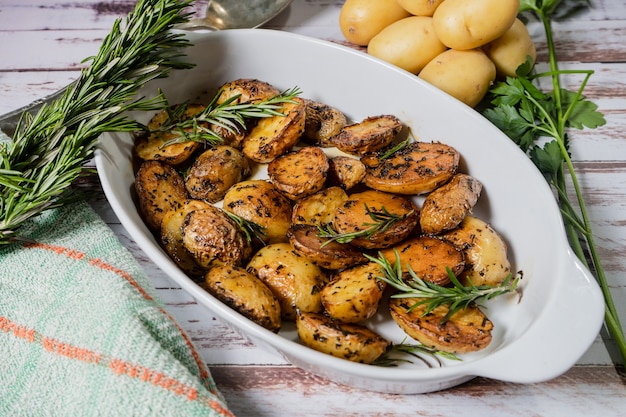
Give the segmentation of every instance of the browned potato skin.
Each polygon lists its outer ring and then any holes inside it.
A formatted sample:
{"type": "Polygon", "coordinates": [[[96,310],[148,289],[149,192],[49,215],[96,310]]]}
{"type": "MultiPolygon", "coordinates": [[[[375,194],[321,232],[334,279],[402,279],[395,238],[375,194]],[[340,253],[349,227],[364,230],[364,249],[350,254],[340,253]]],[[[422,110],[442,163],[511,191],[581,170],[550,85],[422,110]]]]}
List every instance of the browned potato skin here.
{"type": "Polygon", "coordinates": [[[148,227],[154,232],[159,232],[164,215],[170,210],[178,208],[188,197],[182,176],[171,166],[159,161],[145,161],[140,166],[135,177],[135,189],[137,193],[140,212],[148,227]]]}
{"type": "Polygon", "coordinates": [[[314,146],[308,146],[287,153],[276,158],[268,164],[267,169],[269,178],[276,188],[291,200],[298,200],[313,194],[320,190],[324,187],[328,173],[329,167],[329,163],[328,158],[325,153],[321,148],[314,146]]]}
{"type": "Polygon", "coordinates": [[[261,248],[251,259],[247,265],[246,270],[256,276],[267,285],[280,302],[282,319],[295,322],[297,311],[322,312],[322,307],[320,291],[328,280],[326,273],[318,266],[296,252],[289,243],[275,243],[261,248]]]}
{"type": "Polygon", "coordinates": [[[281,110],[282,115],[269,117],[260,119],[256,125],[248,133],[243,142],[243,152],[250,159],[259,163],[269,163],[274,159],[290,150],[299,140],[304,130],[305,124],[305,105],[303,100],[297,97],[293,99],[293,103],[284,103],[281,110]]]}
{"type": "Polygon", "coordinates": [[[337,357],[355,362],[370,364],[376,360],[390,348],[391,343],[366,327],[356,324],[342,323],[323,314],[303,312],[297,316],[296,325],[298,334],[303,344],[315,350],[337,357]]]}
{"type": "Polygon", "coordinates": [[[328,240],[319,236],[319,230],[316,226],[305,224],[295,224],[290,227],[287,235],[292,246],[299,254],[309,259],[320,267],[331,270],[338,270],[362,263],[367,261],[361,250],[349,244],[343,244],[332,241],[325,244],[328,240]]]}
{"type": "Polygon", "coordinates": [[[382,274],[379,264],[372,262],[345,269],[337,273],[333,278],[321,291],[321,301],[327,313],[334,319],[347,323],[357,323],[367,320],[376,314],[386,286],[385,282],[376,278],[382,274]]]}
{"type": "Polygon", "coordinates": [[[346,156],[337,156],[329,159],[329,171],[327,183],[332,184],[336,184],[345,190],[349,190],[362,183],[366,174],[366,167],[360,160],[346,156]]]}
{"type": "Polygon", "coordinates": [[[222,200],[229,188],[248,177],[251,172],[250,162],[238,149],[225,145],[219,145],[208,149],[198,156],[189,170],[185,178],[185,185],[188,192],[192,198],[205,200],[211,203],[215,203],[222,200]]]}
{"type": "Polygon", "coordinates": [[[314,145],[322,147],[330,147],[334,146],[331,141],[331,138],[339,133],[343,127],[347,125],[347,120],[344,114],[337,109],[323,103],[308,99],[304,99],[306,106],[306,112],[305,129],[303,135],[303,140],[314,145]]]}
{"type": "Polygon", "coordinates": [[[336,135],[330,138],[331,143],[339,149],[347,153],[360,156],[370,152],[375,152],[389,146],[401,130],[403,126],[402,122],[395,116],[391,115],[381,115],[379,116],[371,116],[357,123],[346,126],[336,135]]]}
{"type": "Polygon", "coordinates": [[[381,251],[383,255],[391,264],[395,264],[396,260],[396,253],[398,254],[400,263],[405,279],[410,279],[407,265],[411,268],[420,279],[439,285],[447,285],[450,281],[446,269],[447,266],[457,277],[463,272],[465,265],[463,252],[457,249],[452,243],[435,237],[425,236],[418,236],[406,240],[393,247],[381,251]]]}
{"type": "Polygon", "coordinates": [[[220,87],[221,93],[217,101],[218,104],[222,104],[229,99],[237,95],[241,95],[231,103],[234,104],[256,102],[266,100],[280,94],[280,90],[267,82],[252,78],[241,78],[227,82],[220,87]]]}
{"type": "Polygon", "coordinates": [[[375,190],[368,190],[352,194],[336,211],[332,224],[335,231],[341,234],[360,232],[368,229],[375,222],[367,212],[366,207],[373,212],[379,212],[384,208],[389,213],[406,217],[394,222],[387,230],[379,231],[368,237],[357,237],[350,242],[356,246],[367,249],[385,248],[393,245],[408,237],[418,224],[419,220],[419,209],[412,200],[400,195],[387,193],[375,190]]]}
{"type": "Polygon", "coordinates": [[[451,316],[449,320],[442,324],[442,320],[449,310],[445,305],[435,308],[431,313],[424,315],[426,304],[419,305],[409,312],[406,311],[421,299],[418,298],[391,298],[389,304],[391,316],[402,329],[411,337],[425,345],[439,350],[454,353],[467,353],[481,350],[487,347],[492,339],[493,323],[477,307],[473,306],[460,310],[451,316]]]}
{"type": "MultiPolygon", "coordinates": [[[[201,142],[188,140],[163,146],[168,142],[182,137],[179,131],[156,132],[169,118],[168,111],[164,110],[155,115],[150,121],[147,126],[148,130],[155,132],[140,136],[136,141],[134,149],[136,155],[143,160],[157,160],[175,166],[179,165],[188,160],[199,147],[201,142]]],[[[205,106],[198,104],[188,104],[183,117],[190,118],[204,110],[205,106]]]]}
{"type": "Polygon", "coordinates": [[[280,304],[269,288],[255,276],[244,269],[229,265],[222,265],[211,268],[205,275],[205,282],[206,288],[211,294],[236,311],[263,327],[273,332],[279,332],[281,325],[281,315],[280,304]]]}
{"type": "Polygon", "coordinates": [[[292,202],[279,192],[270,181],[260,180],[245,180],[234,185],[224,196],[223,205],[224,210],[262,226],[265,234],[264,239],[266,243],[286,242],[292,214],[292,202]]]}
{"type": "Polygon", "coordinates": [[[243,266],[248,260],[252,254],[252,247],[239,227],[219,208],[210,205],[203,209],[191,211],[184,217],[182,233],[184,246],[194,257],[197,263],[207,269],[219,265],[228,264],[236,266],[243,266]]]}
{"type": "Polygon", "coordinates": [[[331,223],[335,215],[335,211],[344,201],[348,199],[348,194],[340,187],[335,186],[325,188],[314,194],[297,201],[294,205],[292,215],[292,224],[306,224],[318,226],[326,225],[331,223]]]}
{"type": "Polygon", "coordinates": [[[164,215],[161,226],[160,239],[162,246],[171,258],[185,273],[194,278],[203,276],[206,270],[198,265],[191,253],[185,247],[183,243],[182,229],[185,217],[190,212],[195,210],[208,208],[209,203],[199,200],[190,199],[184,202],[180,208],[171,210],[164,215]]]}
{"type": "Polygon", "coordinates": [[[449,182],[436,189],[427,195],[421,209],[420,220],[420,226],[423,233],[432,234],[438,234],[457,227],[465,217],[466,215],[471,214],[472,209],[478,200],[482,190],[482,184],[477,180],[469,175],[461,173],[456,173],[449,182]]]}
{"type": "Polygon", "coordinates": [[[460,158],[460,154],[453,147],[439,143],[413,142],[382,161],[372,153],[360,159],[367,166],[367,172],[364,182],[368,187],[378,190],[393,193],[410,195],[417,194],[424,194],[432,191],[449,180],[457,171],[460,158]]]}

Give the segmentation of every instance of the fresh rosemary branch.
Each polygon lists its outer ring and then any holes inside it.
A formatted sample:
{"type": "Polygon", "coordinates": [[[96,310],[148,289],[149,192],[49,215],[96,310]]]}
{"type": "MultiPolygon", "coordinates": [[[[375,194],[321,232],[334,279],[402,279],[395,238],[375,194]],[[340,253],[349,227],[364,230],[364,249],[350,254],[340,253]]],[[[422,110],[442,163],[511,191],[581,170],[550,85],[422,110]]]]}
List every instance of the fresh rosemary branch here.
{"type": "Polygon", "coordinates": [[[333,229],[332,225],[328,224],[322,225],[318,225],[319,237],[328,238],[323,244],[323,246],[333,241],[340,243],[348,243],[357,238],[363,237],[368,238],[377,233],[382,233],[388,230],[395,223],[413,214],[412,210],[402,215],[390,213],[384,206],[378,211],[371,210],[366,203],[365,208],[366,212],[374,222],[362,224],[365,228],[357,231],[345,233],[340,233],[333,229]]]}
{"type": "Polygon", "coordinates": [[[626,364],[626,339],[598,251],[585,203],[569,150],[568,129],[596,128],[605,124],[605,120],[595,104],[584,98],[583,91],[592,74],[592,70],[560,70],[550,20],[589,6],[588,0],[571,0],[567,1],[553,0],[521,0],[519,12],[526,12],[537,17],[543,26],[548,48],[550,71],[543,73],[532,74],[533,67],[527,63],[518,68],[516,77],[497,84],[490,90],[491,105],[482,113],[521,147],[535,164],[555,191],[571,247],[579,258],[597,278],[605,299],[605,324],[610,334],[614,338],[621,356],[621,365],[626,364]],[[581,76],[582,81],[577,91],[569,91],[561,86],[561,76],[581,76]],[[553,90],[545,93],[535,85],[540,78],[551,79],[553,90]],[[568,177],[574,189],[578,210],[568,196],[568,177]]]}
{"type": "Polygon", "coordinates": [[[136,131],[141,127],[135,122],[125,117],[123,113],[130,110],[147,110],[162,107],[163,103],[159,99],[139,100],[134,97],[141,86],[156,78],[166,77],[172,68],[187,68],[191,66],[181,60],[183,48],[189,44],[182,34],[176,34],[169,30],[175,25],[188,21],[189,15],[185,10],[192,2],[185,0],[139,0],[135,8],[124,21],[117,19],[96,55],[85,60],[91,63],[81,73],[79,79],[69,87],[61,98],[43,107],[34,115],[23,114],[11,143],[0,144],[0,244],[6,244],[18,237],[20,224],[44,211],[67,203],[75,197],[70,186],[84,170],[84,164],[92,157],[98,138],[102,133],[112,131],[136,131]]]}
{"type": "Polygon", "coordinates": [[[252,242],[255,238],[259,241],[264,244],[266,235],[264,227],[256,223],[238,216],[233,213],[224,210],[228,217],[232,219],[242,231],[245,235],[248,242],[252,242]]]}
{"type": "Polygon", "coordinates": [[[424,315],[428,314],[440,306],[448,306],[448,312],[441,321],[443,325],[455,313],[472,305],[478,305],[483,301],[489,300],[501,295],[516,292],[521,298],[521,292],[517,286],[520,276],[513,279],[510,273],[503,283],[497,286],[484,285],[476,286],[472,284],[468,286],[463,286],[448,267],[447,270],[452,286],[446,287],[422,280],[407,264],[407,268],[410,278],[405,280],[398,252],[395,250],[395,261],[393,265],[381,254],[377,257],[365,254],[366,258],[378,264],[381,268],[383,275],[376,277],[401,292],[391,295],[392,298],[419,298],[420,300],[413,305],[411,309],[426,304],[424,315]]]}

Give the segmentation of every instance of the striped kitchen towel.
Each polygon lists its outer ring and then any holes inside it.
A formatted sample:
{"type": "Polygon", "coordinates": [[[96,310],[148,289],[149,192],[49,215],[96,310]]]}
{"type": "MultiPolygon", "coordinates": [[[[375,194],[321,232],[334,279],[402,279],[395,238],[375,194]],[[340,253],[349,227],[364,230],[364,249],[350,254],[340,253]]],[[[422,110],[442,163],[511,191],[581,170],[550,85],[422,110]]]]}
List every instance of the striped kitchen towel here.
{"type": "Polygon", "coordinates": [[[66,416],[232,416],[206,367],[188,337],[166,310],[138,263],[120,243],[110,229],[88,204],[82,202],[45,212],[20,229],[20,234],[29,240],[0,248],[0,416],[66,416]]]}

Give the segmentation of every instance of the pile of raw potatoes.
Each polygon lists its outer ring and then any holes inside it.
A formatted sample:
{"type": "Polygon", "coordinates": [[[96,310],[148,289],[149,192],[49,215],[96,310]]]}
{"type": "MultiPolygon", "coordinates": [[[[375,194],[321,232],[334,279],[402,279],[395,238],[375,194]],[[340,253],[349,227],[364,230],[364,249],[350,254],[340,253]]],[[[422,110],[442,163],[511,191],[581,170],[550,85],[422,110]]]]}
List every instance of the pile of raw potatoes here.
{"type": "Polygon", "coordinates": [[[517,19],[520,0],[346,0],[340,12],[340,27],[345,38],[351,43],[366,47],[369,54],[393,64],[414,74],[472,107],[481,101],[496,78],[501,79],[507,76],[515,76],[515,70],[530,56],[533,64],[536,57],[535,45],[524,23],[517,19]]]}

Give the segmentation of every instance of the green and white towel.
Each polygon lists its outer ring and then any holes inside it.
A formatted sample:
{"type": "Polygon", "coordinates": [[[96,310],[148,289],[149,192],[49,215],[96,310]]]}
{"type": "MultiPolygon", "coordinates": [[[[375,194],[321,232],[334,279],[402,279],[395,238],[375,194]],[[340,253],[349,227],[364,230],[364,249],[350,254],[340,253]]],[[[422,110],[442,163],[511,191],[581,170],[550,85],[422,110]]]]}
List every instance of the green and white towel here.
{"type": "Polygon", "coordinates": [[[206,367],[187,336],[165,309],[140,266],[103,221],[85,202],[49,211],[26,224],[19,233],[32,241],[0,247],[0,416],[66,416],[232,416],[206,367]]]}

